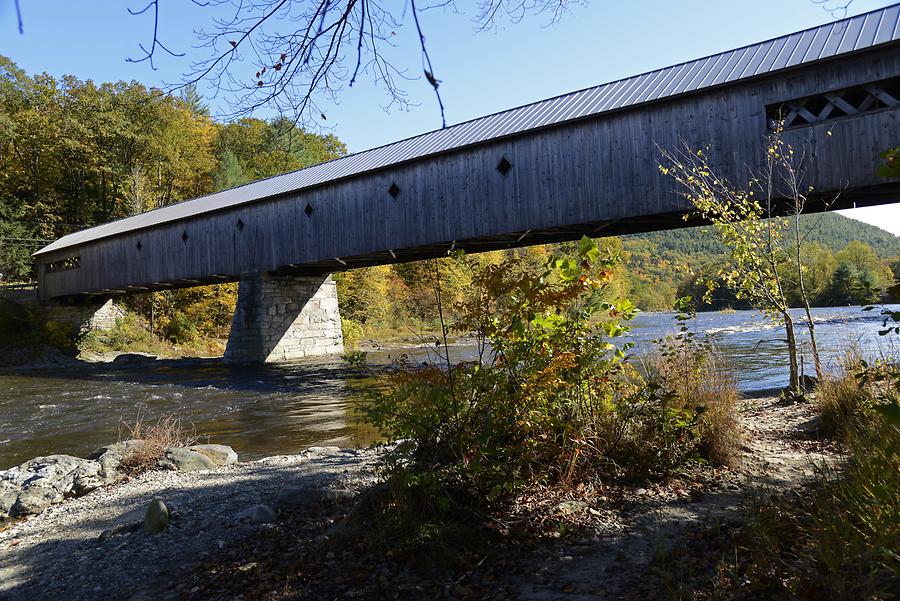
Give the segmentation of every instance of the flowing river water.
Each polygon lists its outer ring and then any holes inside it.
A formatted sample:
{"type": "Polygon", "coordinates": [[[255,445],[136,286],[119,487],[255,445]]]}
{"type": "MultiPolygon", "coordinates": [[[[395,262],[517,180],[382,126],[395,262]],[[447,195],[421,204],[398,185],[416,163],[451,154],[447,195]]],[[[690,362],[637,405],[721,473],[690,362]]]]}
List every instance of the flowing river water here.
{"type": "MultiPolygon", "coordinates": [[[[83,456],[125,434],[122,423],[133,423],[138,414],[151,423],[160,415],[175,415],[194,427],[198,436],[234,447],[243,460],[296,452],[310,445],[360,446],[376,440],[378,434],[358,420],[356,388],[367,386],[367,379],[335,358],[275,366],[229,367],[214,358],[151,362],[130,366],[103,363],[80,366],[0,372],[0,470],[37,456],[58,453],[83,456]]],[[[745,391],[774,389],[787,384],[787,355],[783,344],[784,332],[755,311],[702,313],[691,324],[692,330],[710,335],[736,372],[740,388],[745,391]]],[[[817,335],[826,368],[836,370],[838,358],[854,346],[867,356],[894,356],[900,343],[892,336],[878,336],[883,323],[878,311],[863,312],[859,307],[813,309],[817,335]]],[[[653,340],[676,331],[672,313],[648,313],[639,315],[632,324],[632,336],[637,354],[649,347],[653,340]]],[[[434,354],[422,346],[370,353],[368,359],[372,365],[387,365],[403,352],[420,361],[434,354]]],[[[452,360],[474,358],[475,347],[466,343],[452,346],[452,360]]],[[[804,351],[805,373],[814,374],[808,351],[804,351]]],[[[808,340],[805,330],[801,329],[801,341],[808,340]]]]}

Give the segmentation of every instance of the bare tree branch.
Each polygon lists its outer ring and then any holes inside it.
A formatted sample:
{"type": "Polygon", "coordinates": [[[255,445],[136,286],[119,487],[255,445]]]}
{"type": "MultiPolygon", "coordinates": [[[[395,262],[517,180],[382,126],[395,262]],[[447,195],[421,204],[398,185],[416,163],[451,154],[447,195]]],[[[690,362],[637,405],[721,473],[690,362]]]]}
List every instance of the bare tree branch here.
{"type": "Polygon", "coordinates": [[[850,6],[855,0],[809,0],[814,4],[820,5],[825,11],[830,13],[835,19],[841,19],[846,18],[850,6]]]}
{"type": "MultiPolygon", "coordinates": [[[[180,81],[166,86],[166,92],[171,93],[202,81],[215,90],[213,96],[225,95],[230,109],[222,116],[231,119],[245,117],[264,107],[292,117],[294,123],[318,124],[327,119],[324,106],[337,100],[344,86],[352,87],[366,74],[386,95],[384,110],[411,106],[404,84],[420,79],[396,63],[407,7],[417,36],[423,76],[437,97],[442,126],[446,126],[445,108],[420,16],[430,10],[456,10],[454,0],[260,0],[191,0],[194,4],[209,8],[210,22],[194,31],[199,42],[198,51],[208,55],[196,57],[180,81]]],[[[549,22],[556,22],[570,4],[585,4],[588,0],[481,0],[474,21],[476,31],[495,27],[502,16],[517,24],[528,14],[549,15],[549,22]]],[[[134,15],[153,13],[154,21],[151,41],[138,45],[143,55],[129,62],[149,61],[154,70],[158,50],[173,56],[183,56],[160,41],[159,16],[161,0],[146,0],[147,4],[129,12],[134,15]]]]}
{"type": "Polygon", "coordinates": [[[15,0],[14,3],[17,17],[18,25],[18,30],[21,36],[24,34],[23,21],[21,9],[20,4],[20,0],[15,0]]]}
{"type": "Polygon", "coordinates": [[[126,62],[137,63],[148,61],[152,69],[156,70],[154,59],[156,48],[159,47],[168,54],[175,57],[179,57],[184,56],[184,53],[178,53],[171,50],[160,41],[158,36],[159,26],[159,0],[150,0],[150,2],[141,9],[137,10],[127,9],[130,14],[134,16],[142,15],[152,8],[153,10],[153,35],[150,50],[148,50],[140,43],[139,48],[144,52],[144,56],[137,59],[126,58],[126,62]]]}
{"type": "Polygon", "coordinates": [[[424,75],[434,91],[439,105],[442,124],[442,128],[446,128],[446,123],[445,110],[439,90],[440,81],[435,76],[425,41],[425,37],[422,30],[418,16],[418,12],[415,0],[410,0],[412,9],[412,12],[420,42],[422,54],[424,75]]]}

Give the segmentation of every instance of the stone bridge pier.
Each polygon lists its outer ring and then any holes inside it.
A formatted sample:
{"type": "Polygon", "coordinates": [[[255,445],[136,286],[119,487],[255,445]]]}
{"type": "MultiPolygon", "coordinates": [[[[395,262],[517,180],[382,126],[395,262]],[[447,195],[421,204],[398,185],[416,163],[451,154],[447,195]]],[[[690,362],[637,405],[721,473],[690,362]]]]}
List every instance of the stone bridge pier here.
{"type": "Polygon", "coordinates": [[[276,363],[308,357],[343,353],[344,349],[336,286],[331,276],[275,276],[264,273],[243,275],[240,280],[237,304],[224,357],[225,362],[237,364],[252,363],[276,363]]]}
{"type": "Polygon", "coordinates": [[[111,298],[86,304],[76,305],[47,305],[43,307],[47,314],[47,318],[51,321],[59,323],[69,328],[74,334],[80,334],[93,330],[111,330],[116,324],[117,319],[124,317],[125,313],[121,308],[115,305],[111,298]]]}
{"type": "Polygon", "coordinates": [[[92,330],[109,330],[116,326],[116,320],[124,316],[124,311],[109,298],[95,299],[90,302],[77,304],[63,304],[53,301],[41,302],[36,289],[24,288],[9,290],[0,290],[0,299],[26,310],[41,314],[49,321],[64,326],[74,337],[92,330]]]}

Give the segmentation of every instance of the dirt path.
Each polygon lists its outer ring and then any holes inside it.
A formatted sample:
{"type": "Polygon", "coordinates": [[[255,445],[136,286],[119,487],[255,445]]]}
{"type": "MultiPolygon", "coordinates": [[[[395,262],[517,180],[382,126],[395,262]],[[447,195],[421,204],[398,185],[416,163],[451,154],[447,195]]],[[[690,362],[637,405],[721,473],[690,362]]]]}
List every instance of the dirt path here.
{"type": "Polygon", "coordinates": [[[741,504],[751,496],[784,490],[798,485],[815,474],[817,467],[835,461],[837,456],[814,438],[815,412],[809,404],[786,404],[774,397],[746,399],[742,402],[740,420],[745,431],[741,466],[715,473],[699,489],[679,486],[678,482],[655,488],[639,489],[626,493],[615,509],[594,511],[596,525],[593,537],[580,540],[563,539],[540,546],[508,583],[515,598],[531,601],[557,600],[650,599],[655,592],[647,578],[656,560],[667,555],[678,556],[684,537],[715,524],[726,527],[740,518],[741,504]]]}

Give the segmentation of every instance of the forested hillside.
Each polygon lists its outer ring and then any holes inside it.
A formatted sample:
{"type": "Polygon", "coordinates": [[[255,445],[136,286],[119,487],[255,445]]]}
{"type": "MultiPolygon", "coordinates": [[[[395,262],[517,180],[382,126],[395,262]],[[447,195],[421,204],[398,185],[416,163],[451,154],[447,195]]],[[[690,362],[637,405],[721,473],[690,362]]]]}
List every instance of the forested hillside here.
{"type": "MultiPolygon", "coordinates": [[[[216,122],[194,89],[187,87],[179,97],[164,95],[137,82],[97,83],[71,76],[28,75],[6,58],[0,60],[0,282],[30,281],[31,252],[53,239],[79,229],[332,159],[345,154],[345,145],[333,135],[322,136],[299,129],[288,119],[247,119],[225,124],[216,122]]],[[[436,316],[434,285],[438,268],[446,308],[451,313],[468,300],[471,272],[466,262],[498,262],[501,252],[462,259],[377,267],[337,274],[346,332],[350,339],[361,336],[387,337],[433,327],[436,316]]],[[[724,251],[709,227],[604,239],[603,251],[622,258],[608,295],[631,298],[643,310],[670,309],[679,295],[704,296],[706,276],[724,251]]],[[[813,228],[807,244],[808,283],[817,304],[869,303],[897,279],[900,239],[874,227],[834,214],[804,216],[804,224],[813,228]]],[[[139,341],[152,350],[154,343],[216,345],[227,335],[236,298],[235,283],[131,296],[123,301],[131,311],[120,329],[99,345],[124,346],[139,341]]],[[[552,248],[538,247],[509,251],[528,267],[539,270],[552,248]]],[[[710,307],[740,306],[734,299],[721,292],[710,307]]]]}
{"type": "MultiPolygon", "coordinates": [[[[834,213],[804,215],[800,219],[806,232],[806,253],[814,299],[820,304],[846,304],[854,302],[850,290],[856,278],[857,287],[863,287],[856,299],[865,302],[877,296],[874,290],[886,288],[894,282],[895,275],[891,268],[900,257],[900,238],[874,226],[834,213]],[[839,282],[833,282],[833,277],[841,266],[846,267],[838,274],[839,282]]],[[[670,308],[676,296],[688,294],[702,295],[703,287],[697,283],[714,265],[726,250],[718,240],[712,227],[697,227],[627,236],[621,237],[632,299],[645,310],[670,308]]],[[[720,299],[716,306],[741,306],[727,292],[719,290],[714,296],[720,299]]]]}

